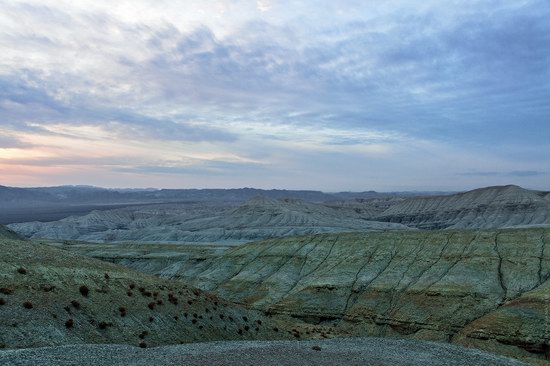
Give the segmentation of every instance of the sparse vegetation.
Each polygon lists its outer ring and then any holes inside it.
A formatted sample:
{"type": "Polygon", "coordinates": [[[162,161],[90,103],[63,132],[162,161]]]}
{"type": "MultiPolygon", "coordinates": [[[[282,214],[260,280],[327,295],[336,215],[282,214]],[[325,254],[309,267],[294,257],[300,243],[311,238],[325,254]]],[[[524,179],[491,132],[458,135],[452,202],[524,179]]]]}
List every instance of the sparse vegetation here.
{"type": "Polygon", "coordinates": [[[79,290],[80,294],[84,297],[88,297],[89,293],[89,288],[87,286],[83,285],[82,284],[79,288],[79,290]]]}
{"type": "Polygon", "coordinates": [[[4,287],[2,288],[0,288],[0,293],[4,294],[5,295],[9,295],[13,293],[13,289],[4,287]]]}

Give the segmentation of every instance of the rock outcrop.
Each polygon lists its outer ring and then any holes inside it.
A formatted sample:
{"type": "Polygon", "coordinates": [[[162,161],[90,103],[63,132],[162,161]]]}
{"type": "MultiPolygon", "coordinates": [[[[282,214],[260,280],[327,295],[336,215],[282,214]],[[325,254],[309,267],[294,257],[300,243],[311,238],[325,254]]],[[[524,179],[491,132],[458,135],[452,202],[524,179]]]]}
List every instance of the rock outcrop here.
{"type": "MultiPolygon", "coordinates": [[[[393,336],[454,342],[513,356],[535,362],[549,360],[550,296],[550,229],[511,229],[503,230],[324,234],[320,235],[275,239],[251,243],[230,249],[218,255],[207,255],[197,262],[192,256],[186,259],[178,258],[157,273],[186,282],[252,308],[275,314],[285,314],[311,324],[332,326],[339,332],[363,336],[393,336]]],[[[125,258],[127,265],[132,266],[131,258],[125,258]]]]}
{"type": "Polygon", "coordinates": [[[371,218],[375,220],[399,223],[409,226],[424,229],[498,228],[513,227],[543,226],[550,227],[550,202],[548,198],[548,192],[533,191],[510,185],[509,186],[489,187],[451,195],[441,196],[409,198],[396,203],[377,216],[371,218]]]}

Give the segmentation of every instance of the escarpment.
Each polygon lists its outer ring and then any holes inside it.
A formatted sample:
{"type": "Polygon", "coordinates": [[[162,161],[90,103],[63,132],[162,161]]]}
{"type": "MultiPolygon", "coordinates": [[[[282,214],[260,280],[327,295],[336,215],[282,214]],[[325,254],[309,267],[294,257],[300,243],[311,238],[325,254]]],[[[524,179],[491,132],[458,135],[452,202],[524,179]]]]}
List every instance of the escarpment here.
{"type": "Polygon", "coordinates": [[[169,264],[173,268],[180,268],[165,274],[249,307],[274,314],[285,314],[312,324],[329,324],[339,331],[354,335],[393,336],[455,342],[526,359],[548,360],[548,316],[550,264],[550,229],[510,229],[499,230],[381,233],[346,233],[275,239],[247,244],[201,260],[199,267],[182,261],[169,264]]]}

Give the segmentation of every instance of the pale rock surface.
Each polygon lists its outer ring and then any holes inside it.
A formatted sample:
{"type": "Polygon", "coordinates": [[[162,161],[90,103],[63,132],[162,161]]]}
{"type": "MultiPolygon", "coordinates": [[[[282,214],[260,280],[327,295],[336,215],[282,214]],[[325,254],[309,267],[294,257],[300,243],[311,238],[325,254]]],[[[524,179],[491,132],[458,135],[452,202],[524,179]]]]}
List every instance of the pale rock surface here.
{"type": "Polygon", "coordinates": [[[105,241],[203,242],[244,242],[267,238],[333,232],[359,231],[402,230],[408,229],[405,225],[365,220],[351,208],[336,209],[323,205],[288,199],[280,200],[258,197],[236,208],[195,207],[191,209],[187,207],[166,209],[154,209],[150,207],[112,210],[108,211],[96,211],[84,216],[67,218],[59,221],[43,223],[39,222],[12,224],[9,227],[27,238],[40,238],[70,240],[105,241]]]}
{"type": "Polygon", "coordinates": [[[453,195],[409,198],[391,206],[372,219],[383,221],[399,223],[409,226],[424,229],[494,228],[540,226],[550,227],[550,204],[548,192],[532,191],[516,186],[503,186],[483,188],[453,195]]]}

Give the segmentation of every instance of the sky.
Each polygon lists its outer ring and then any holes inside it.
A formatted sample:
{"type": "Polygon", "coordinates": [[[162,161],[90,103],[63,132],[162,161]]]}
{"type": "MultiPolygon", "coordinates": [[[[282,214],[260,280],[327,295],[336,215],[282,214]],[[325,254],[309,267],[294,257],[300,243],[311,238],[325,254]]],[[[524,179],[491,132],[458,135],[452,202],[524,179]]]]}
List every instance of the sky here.
{"type": "Polygon", "coordinates": [[[493,185],[513,184],[550,191],[550,0],[423,0],[365,1],[207,0],[196,1],[140,0],[4,0],[0,2],[0,185],[35,186],[82,184],[112,187],[213,188],[257,187],[332,191],[461,190],[493,185]]]}

